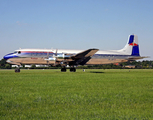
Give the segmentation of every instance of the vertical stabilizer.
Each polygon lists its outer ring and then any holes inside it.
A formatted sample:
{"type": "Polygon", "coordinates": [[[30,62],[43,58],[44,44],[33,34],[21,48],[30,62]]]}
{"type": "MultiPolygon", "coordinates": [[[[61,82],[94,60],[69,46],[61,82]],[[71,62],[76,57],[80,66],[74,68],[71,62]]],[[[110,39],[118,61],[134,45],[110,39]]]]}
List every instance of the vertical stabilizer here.
{"type": "Polygon", "coordinates": [[[131,55],[134,56],[140,56],[139,51],[138,38],[138,36],[136,35],[132,35],[130,36],[129,45],[133,47],[132,50],[132,51],[131,55]]]}
{"type": "Polygon", "coordinates": [[[120,50],[120,52],[124,52],[126,54],[134,56],[140,56],[139,51],[138,39],[137,35],[130,35],[127,43],[124,48],[120,50]]]}

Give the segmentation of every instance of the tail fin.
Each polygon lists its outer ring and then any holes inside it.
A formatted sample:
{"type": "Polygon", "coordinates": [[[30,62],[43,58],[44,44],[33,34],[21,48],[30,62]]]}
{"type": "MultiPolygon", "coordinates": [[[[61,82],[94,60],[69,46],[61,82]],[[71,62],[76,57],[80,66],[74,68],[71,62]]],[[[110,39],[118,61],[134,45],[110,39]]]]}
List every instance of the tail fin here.
{"type": "Polygon", "coordinates": [[[140,56],[139,51],[138,39],[137,35],[130,35],[127,43],[124,48],[120,50],[120,51],[130,55],[133,56],[140,56]]]}

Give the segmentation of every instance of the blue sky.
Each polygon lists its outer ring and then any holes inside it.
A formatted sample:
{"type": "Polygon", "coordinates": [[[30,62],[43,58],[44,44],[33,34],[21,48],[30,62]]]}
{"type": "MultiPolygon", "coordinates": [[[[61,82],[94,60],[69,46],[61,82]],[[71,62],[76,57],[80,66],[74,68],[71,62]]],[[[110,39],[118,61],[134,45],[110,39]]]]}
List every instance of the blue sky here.
{"type": "Polygon", "coordinates": [[[120,49],[124,47],[130,34],[134,34],[138,35],[141,56],[149,56],[151,57],[145,60],[153,60],[153,46],[152,48],[153,42],[153,1],[151,0],[0,0],[0,60],[5,54],[9,53],[14,52],[14,50],[21,48],[41,48],[70,49],[82,49],[97,48],[101,50],[111,50],[120,49]]]}

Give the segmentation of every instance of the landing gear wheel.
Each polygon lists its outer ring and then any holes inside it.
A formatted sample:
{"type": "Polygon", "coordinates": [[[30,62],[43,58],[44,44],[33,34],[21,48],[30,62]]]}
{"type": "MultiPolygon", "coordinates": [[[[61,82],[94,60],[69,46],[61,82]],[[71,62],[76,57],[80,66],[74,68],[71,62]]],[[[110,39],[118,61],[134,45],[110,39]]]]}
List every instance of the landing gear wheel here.
{"type": "Polygon", "coordinates": [[[20,72],[20,68],[16,68],[15,71],[16,72],[20,72]]]}
{"type": "Polygon", "coordinates": [[[70,68],[70,72],[76,72],[76,68],[70,68]]]}
{"type": "Polygon", "coordinates": [[[61,72],[66,72],[66,68],[61,68],[61,72]]]}

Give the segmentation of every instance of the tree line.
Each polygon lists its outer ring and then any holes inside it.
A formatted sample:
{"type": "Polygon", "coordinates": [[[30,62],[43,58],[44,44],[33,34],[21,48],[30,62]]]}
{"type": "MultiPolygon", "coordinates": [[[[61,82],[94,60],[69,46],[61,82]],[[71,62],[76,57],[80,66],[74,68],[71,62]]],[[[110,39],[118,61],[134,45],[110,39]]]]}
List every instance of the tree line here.
{"type": "MultiPolygon", "coordinates": [[[[145,61],[131,61],[123,63],[117,64],[119,65],[114,64],[100,65],[89,65],[79,66],[76,68],[81,69],[125,69],[130,68],[126,66],[135,66],[131,68],[136,69],[153,69],[153,61],[149,61],[147,60],[145,61]]],[[[1,59],[3,60],[0,60],[0,69],[14,69],[11,64],[7,63],[5,59],[1,59]]],[[[61,68],[61,66],[57,66],[55,67],[51,66],[45,67],[35,67],[37,66],[33,64],[29,69],[56,69],[61,68]]],[[[22,69],[27,69],[24,64],[21,68],[22,69]]]]}

